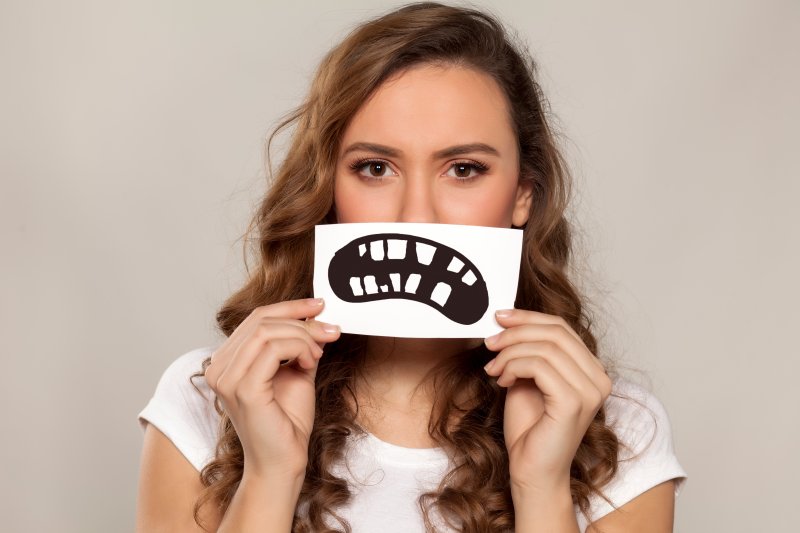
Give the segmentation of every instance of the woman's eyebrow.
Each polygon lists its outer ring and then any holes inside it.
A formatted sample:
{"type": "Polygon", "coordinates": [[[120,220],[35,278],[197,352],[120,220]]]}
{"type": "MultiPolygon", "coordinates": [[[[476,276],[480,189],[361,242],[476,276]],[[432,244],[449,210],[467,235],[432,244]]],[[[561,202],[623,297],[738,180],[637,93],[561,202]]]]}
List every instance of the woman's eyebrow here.
{"type": "MultiPolygon", "coordinates": [[[[497,156],[501,156],[499,152],[496,148],[484,143],[468,143],[470,144],[455,145],[438,151],[433,154],[433,159],[440,159],[457,155],[475,152],[482,152],[497,156]]],[[[343,156],[353,151],[361,150],[373,152],[388,157],[402,157],[402,151],[383,145],[373,143],[361,142],[357,142],[350,145],[342,154],[343,156]]]]}

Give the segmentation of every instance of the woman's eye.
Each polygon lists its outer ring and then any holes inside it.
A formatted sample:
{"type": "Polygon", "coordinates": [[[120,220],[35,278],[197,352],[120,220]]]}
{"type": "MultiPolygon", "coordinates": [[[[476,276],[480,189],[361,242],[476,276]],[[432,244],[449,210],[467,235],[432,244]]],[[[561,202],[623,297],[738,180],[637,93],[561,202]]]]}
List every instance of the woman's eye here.
{"type": "MultiPolygon", "coordinates": [[[[349,165],[351,170],[355,171],[361,178],[367,181],[383,181],[385,177],[396,175],[395,173],[387,174],[391,169],[385,161],[379,160],[358,160],[349,165]],[[367,174],[363,173],[366,168],[367,174]]],[[[451,165],[446,175],[454,178],[460,182],[469,182],[479,177],[488,171],[488,167],[482,163],[474,162],[456,162],[451,165]],[[455,175],[450,173],[455,171],[455,175]]]]}
{"type": "Polygon", "coordinates": [[[377,160],[359,160],[350,165],[351,169],[358,172],[359,176],[367,180],[381,181],[385,177],[385,173],[389,168],[387,164],[383,161],[377,160]],[[370,174],[365,175],[360,172],[366,168],[370,174]]]}
{"type": "Polygon", "coordinates": [[[447,175],[455,178],[461,181],[470,181],[477,178],[486,172],[488,169],[485,165],[468,162],[457,162],[452,165],[450,171],[455,170],[455,175],[450,174],[449,170],[447,175]],[[476,173],[471,174],[472,170],[476,173]]]}

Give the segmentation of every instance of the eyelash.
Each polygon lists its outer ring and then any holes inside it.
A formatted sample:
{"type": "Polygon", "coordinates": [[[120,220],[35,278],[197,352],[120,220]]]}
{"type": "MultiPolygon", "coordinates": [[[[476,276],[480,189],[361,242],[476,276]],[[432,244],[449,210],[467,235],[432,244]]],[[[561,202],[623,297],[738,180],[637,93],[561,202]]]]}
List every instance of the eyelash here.
{"type": "MultiPolygon", "coordinates": [[[[474,169],[478,172],[475,176],[467,177],[456,177],[456,180],[462,183],[471,182],[486,173],[489,169],[488,165],[482,162],[475,160],[470,161],[458,161],[453,163],[448,170],[456,166],[466,166],[474,169]]],[[[377,163],[389,166],[386,161],[378,159],[364,158],[355,161],[349,165],[350,169],[354,171],[360,170],[368,164],[377,163]]],[[[360,178],[366,181],[383,181],[385,177],[363,176],[359,174],[360,178]]]]}

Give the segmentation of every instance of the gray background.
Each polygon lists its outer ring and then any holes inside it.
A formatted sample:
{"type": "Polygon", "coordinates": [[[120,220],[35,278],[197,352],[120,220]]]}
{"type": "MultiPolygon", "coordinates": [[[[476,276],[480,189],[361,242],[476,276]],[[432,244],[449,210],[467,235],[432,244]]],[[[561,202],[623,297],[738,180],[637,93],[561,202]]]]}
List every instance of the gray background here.
{"type": "MultiPolygon", "coordinates": [[[[215,309],[243,280],[240,235],[264,187],[264,139],[282,114],[299,102],[322,55],[356,23],[399,3],[375,2],[23,1],[0,3],[0,177],[1,288],[3,440],[2,513],[3,531],[132,531],[142,434],[135,420],[167,365],[181,353],[219,340],[213,329],[215,309]]],[[[602,350],[615,356],[634,378],[649,384],[670,412],[677,452],[690,477],[677,505],[676,531],[786,531],[792,526],[800,470],[796,383],[800,367],[795,332],[798,319],[798,158],[800,10],[796,1],[492,2],[492,10],[524,35],[542,69],[541,81],[552,104],[576,178],[575,216],[583,230],[580,261],[588,266],[585,284],[603,315],[602,350]]]]}

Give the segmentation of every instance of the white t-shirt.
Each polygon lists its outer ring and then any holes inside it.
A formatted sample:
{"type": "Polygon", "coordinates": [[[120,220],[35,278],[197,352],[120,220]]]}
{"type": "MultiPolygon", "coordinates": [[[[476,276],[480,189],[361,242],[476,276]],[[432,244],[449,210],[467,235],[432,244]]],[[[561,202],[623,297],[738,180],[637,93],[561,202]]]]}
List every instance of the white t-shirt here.
{"type": "MultiPolygon", "coordinates": [[[[351,491],[354,495],[347,507],[336,511],[351,524],[353,533],[395,533],[424,532],[425,528],[417,500],[419,493],[433,489],[454,464],[441,448],[407,448],[384,442],[368,432],[366,436],[351,436],[345,454],[346,463],[334,465],[334,474],[349,480],[351,491]]],[[[661,402],[651,393],[637,384],[619,377],[614,382],[613,391],[635,399],[646,406],[611,396],[606,401],[607,424],[611,425],[620,440],[628,445],[633,451],[622,448],[618,473],[612,481],[601,489],[618,507],[665,480],[674,479],[677,498],[688,477],[677,459],[673,445],[669,418],[661,402]],[[631,460],[623,460],[638,454],[631,460]]],[[[202,393],[198,392],[189,381],[190,376],[201,369],[201,362],[213,352],[214,347],[203,347],[183,354],[168,366],[159,381],[154,394],[137,417],[143,431],[149,421],[168,437],[198,471],[213,459],[217,436],[219,417],[213,406],[214,395],[202,375],[193,380],[202,393]]],[[[614,509],[598,495],[591,494],[590,499],[592,523],[614,509]]],[[[582,533],[588,523],[575,505],[576,515],[582,533]]],[[[433,523],[445,531],[444,523],[433,507],[433,523]]],[[[337,522],[331,518],[328,525],[336,526],[337,522]]]]}

